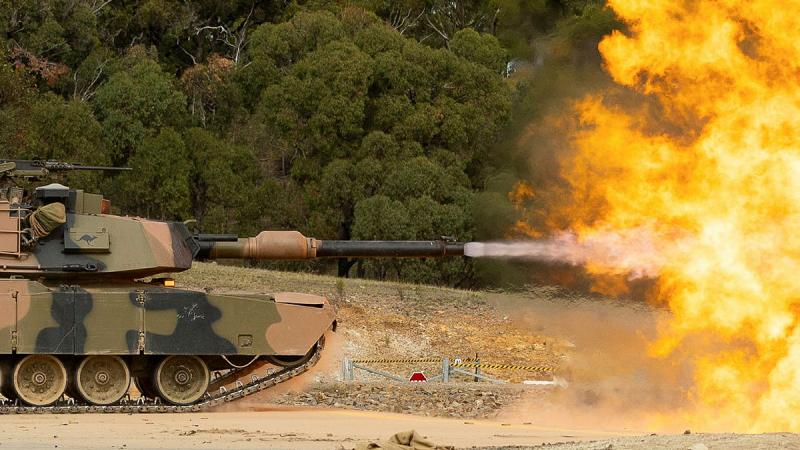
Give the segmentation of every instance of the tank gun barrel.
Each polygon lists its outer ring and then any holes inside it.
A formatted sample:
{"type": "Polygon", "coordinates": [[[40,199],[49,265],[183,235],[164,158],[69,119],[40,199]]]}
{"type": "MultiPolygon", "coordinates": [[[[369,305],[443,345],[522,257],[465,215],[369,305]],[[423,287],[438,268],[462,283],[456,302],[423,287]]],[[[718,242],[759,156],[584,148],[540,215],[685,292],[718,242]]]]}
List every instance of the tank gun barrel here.
{"type": "Polygon", "coordinates": [[[394,257],[399,258],[460,256],[464,256],[464,244],[442,240],[426,241],[387,241],[381,240],[369,241],[323,240],[318,242],[316,257],[394,257]]]}
{"type": "Polygon", "coordinates": [[[199,235],[195,238],[200,248],[195,257],[199,259],[213,259],[226,258],[268,260],[304,260],[322,258],[371,257],[417,258],[430,257],[464,256],[464,244],[445,240],[421,241],[361,241],[321,240],[306,237],[297,231],[265,231],[254,237],[233,240],[227,235],[199,235]]]}
{"type": "Polygon", "coordinates": [[[92,171],[129,171],[133,168],[125,167],[112,167],[88,165],[52,160],[36,160],[0,160],[0,177],[5,178],[16,178],[39,179],[46,178],[50,173],[83,170],[92,171]]]}
{"type": "Polygon", "coordinates": [[[69,163],[57,161],[41,161],[41,167],[43,167],[49,171],[66,171],[79,170],[102,171],[132,171],[133,169],[129,167],[119,167],[103,166],[87,165],[76,163],[69,163]]]}

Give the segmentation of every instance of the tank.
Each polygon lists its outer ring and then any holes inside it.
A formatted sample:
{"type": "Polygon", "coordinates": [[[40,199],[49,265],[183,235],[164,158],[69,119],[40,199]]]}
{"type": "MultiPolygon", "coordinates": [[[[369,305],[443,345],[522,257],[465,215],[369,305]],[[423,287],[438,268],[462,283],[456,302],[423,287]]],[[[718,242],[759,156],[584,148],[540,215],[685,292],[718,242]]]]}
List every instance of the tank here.
{"type": "Polygon", "coordinates": [[[421,241],[342,241],[313,239],[295,231],[264,231],[253,237],[192,233],[186,224],[110,214],[110,202],[102,196],[56,183],[44,184],[55,173],[71,170],[124,170],[50,161],[0,160],[0,181],[6,182],[0,193],[0,390],[7,400],[0,403],[0,412],[50,411],[55,412],[149,412],[194,411],[244,397],[303,372],[318,359],[326,331],[336,328],[335,310],[324,296],[289,292],[223,295],[176,287],[169,274],[190,269],[193,261],[229,258],[256,260],[306,260],[319,258],[463,256],[463,244],[443,240],[421,241]],[[27,190],[17,184],[31,185],[27,190]]]}

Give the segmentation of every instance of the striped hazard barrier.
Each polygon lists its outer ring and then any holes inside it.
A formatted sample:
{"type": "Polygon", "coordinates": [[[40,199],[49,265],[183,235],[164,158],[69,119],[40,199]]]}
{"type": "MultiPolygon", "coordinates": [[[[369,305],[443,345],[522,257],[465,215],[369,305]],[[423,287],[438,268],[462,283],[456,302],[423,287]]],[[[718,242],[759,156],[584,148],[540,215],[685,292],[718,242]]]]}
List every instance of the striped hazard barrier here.
{"type": "Polygon", "coordinates": [[[555,367],[544,365],[538,365],[534,366],[528,365],[504,364],[481,363],[461,362],[456,362],[450,365],[454,367],[469,368],[494,369],[505,370],[521,370],[533,372],[550,373],[555,371],[555,367]]]}
{"type": "Polygon", "coordinates": [[[403,359],[353,359],[352,362],[361,364],[370,363],[428,363],[441,362],[442,358],[407,358],[403,359]]]}
{"type": "MultiPolygon", "coordinates": [[[[532,373],[552,375],[557,371],[557,367],[543,364],[537,365],[507,364],[501,364],[482,362],[477,358],[459,358],[451,359],[446,357],[442,358],[423,357],[418,358],[369,358],[355,359],[343,358],[342,363],[342,379],[348,381],[354,381],[354,370],[359,370],[400,382],[417,382],[438,380],[446,383],[450,381],[451,373],[493,383],[507,383],[481,372],[482,369],[525,371],[532,373]],[[434,376],[427,376],[417,368],[412,373],[411,377],[391,373],[373,366],[379,364],[397,364],[401,363],[441,363],[441,373],[434,376]],[[467,369],[475,369],[474,373],[467,369]],[[372,367],[365,364],[373,365],[372,367]]],[[[551,380],[538,380],[542,383],[558,384],[551,380]]]]}
{"type": "MultiPolygon", "coordinates": [[[[360,364],[371,363],[441,363],[443,358],[439,357],[440,358],[413,358],[391,359],[372,358],[364,359],[354,359],[350,361],[360,364]]],[[[463,359],[456,359],[456,361],[461,362],[472,362],[477,360],[473,358],[465,358],[463,359]]]]}
{"type": "MultiPolygon", "coordinates": [[[[556,367],[544,365],[499,364],[480,362],[473,358],[456,358],[449,364],[453,367],[468,368],[497,369],[498,370],[520,370],[534,372],[553,373],[556,367]]],[[[364,359],[356,359],[350,360],[354,363],[361,364],[371,364],[416,363],[435,363],[442,362],[442,358],[368,358],[364,359]]]]}

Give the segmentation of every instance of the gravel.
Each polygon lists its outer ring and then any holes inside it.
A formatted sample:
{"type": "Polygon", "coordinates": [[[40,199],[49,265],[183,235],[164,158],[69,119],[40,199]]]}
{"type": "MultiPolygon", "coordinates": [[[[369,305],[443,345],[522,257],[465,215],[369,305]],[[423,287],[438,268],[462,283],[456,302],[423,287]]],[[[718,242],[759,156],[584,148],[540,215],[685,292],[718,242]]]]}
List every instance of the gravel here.
{"type": "Polygon", "coordinates": [[[503,386],[482,384],[477,387],[473,384],[459,383],[440,384],[359,383],[347,383],[341,382],[321,384],[303,392],[289,392],[270,399],[270,403],[295,406],[319,406],[352,409],[401,413],[429,416],[484,419],[496,417],[502,409],[520,400],[525,388],[518,386],[503,386]]]}

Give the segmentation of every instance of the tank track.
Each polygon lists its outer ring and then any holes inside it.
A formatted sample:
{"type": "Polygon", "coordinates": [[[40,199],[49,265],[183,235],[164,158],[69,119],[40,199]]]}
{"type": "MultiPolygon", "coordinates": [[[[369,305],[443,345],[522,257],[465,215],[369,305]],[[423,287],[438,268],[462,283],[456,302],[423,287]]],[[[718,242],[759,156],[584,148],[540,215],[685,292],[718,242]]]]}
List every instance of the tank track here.
{"type": "MultiPolygon", "coordinates": [[[[315,365],[321,355],[322,346],[320,344],[312,357],[305,363],[300,366],[273,371],[269,371],[264,375],[260,377],[253,375],[250,382],[246,383],[236,380],[234,388],[228,389],[221,387],[213,393],[208,391],[201,400],[191,405],[179,406],[163,404],[159,399],[148,399],[142,396],[135,400],[125,399],[118,404],[106,406],[100,406],[77,403],[71,400],[62,400],[51,406],[44,407],[20,405],[15,402],[7,400],[0,402],[0,415],[17,414],[68,414],[91,413],[178,413],[207,411],[212,408],[236,401],[267,389],[302,374],[315,365]]],[[[210,381],[212,384],[227,380],[234,381],[235,374],[240,371],[236,369],[210,381]]]]}

